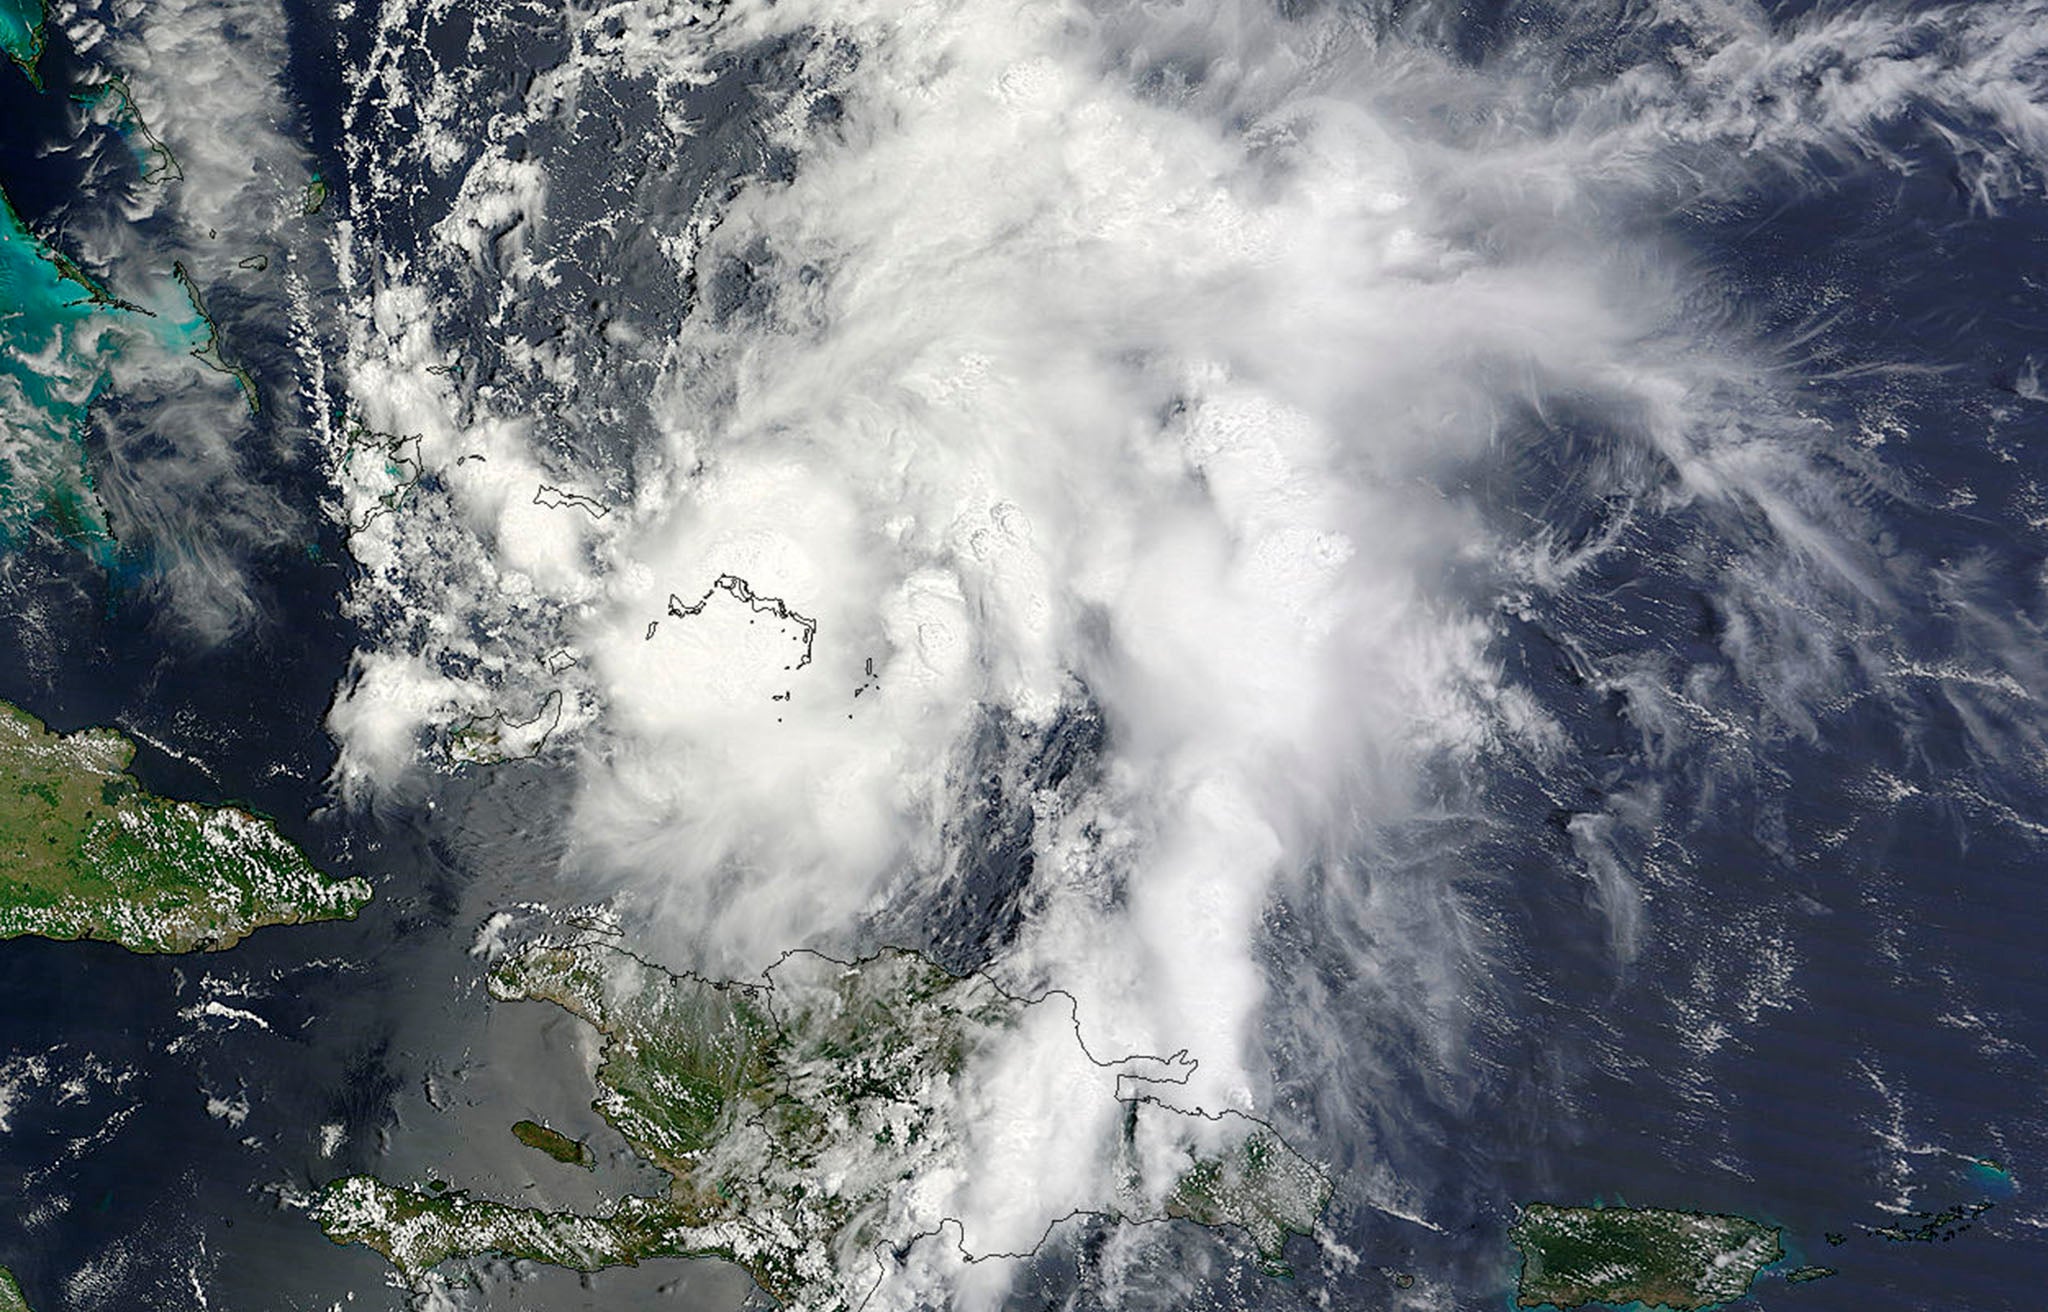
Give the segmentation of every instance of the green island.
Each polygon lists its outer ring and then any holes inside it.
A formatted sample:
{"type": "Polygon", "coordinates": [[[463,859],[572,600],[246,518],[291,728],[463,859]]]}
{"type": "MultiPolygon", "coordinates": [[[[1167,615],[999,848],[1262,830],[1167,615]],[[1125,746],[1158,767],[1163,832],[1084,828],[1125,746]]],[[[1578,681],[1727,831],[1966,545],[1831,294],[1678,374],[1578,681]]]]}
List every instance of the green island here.
{"type": "Polygon", "coordinates": [[[1523,1259],[1516,1301],[1520,1307],[1642,1304],[1691,1312],[1727,1303],[1744,1295],[1759,1272],[1784,1257],[1778,1229],[1735,1215],[1621,1207],[1567,1207],[1537,1203],[1528,1205],[1507,1233],[1523,1259]]]}
{"type": "Polygon", "coordinates": [[[10,201],[0,191],[0,244],[9,250],[10,263],[19,262],[21,269],[8,268],[4,274],[8,292],[19,298],[36,294],[50,303],[34,306],[36,310],[98,306],[135,311],[139,308],[119,299],[67,256],[28,231],[10,201]],[[42,284],[31,288],[27,270],[32,269],[31,260],[44,263],[60,282],[53,284],[45,279],[32,280],[42,284]]]}
{"type": "Polygon", "coordinates": [[[24,936],[107,941],[144,954],[223,949],[261,926],[352,918],[372,895],[363,879],[330,880],[265,819],[235,808],[211,808],[150,795],[127,770],[136,747],[112,729],[89,729],[60,737],[22,709],[0,701],[0,895],[0,939],[24,936]]]}
{"type": "Polygon", "coordinates": [[[104,383],[108,357],[118,345],[112,326],[125,318],[123,305],[89,274],[26,227],[6,195],[0,190],[0,301],[11,308],[0,325],[0,422],[10,438],[0,449],[0,548],[26,534],[35,520],[54,527],[59,535],[106,556],[112,545],[87,466],[85,443],[80,433],[87,407],[104,383]]]}
{"type": "Polygon", "coordinates": [[[133,144],[142,180],[148,185],[161,185],[184,178],[183,170],[174,152],[153,130],[143,116],[125,79],[117,75],[110,75],[96,87],[73,96],[96,120],[109,124],[133,144]]]}
{"type": "MultiPolygon", "coordinates": [[[[919,1209],[926,1182],[971,1178],[975,1165],[958,1130],[957,1107],[989,1090],[972,1079],[975,1059],[1026,1022],[1072,1023],[1072,998],[1016,999],[982,976],[956,977],[918,954],[892,949],[850,965],[808,952],[788,953],[759,986],[713,980],[648,964],[600,932],[538,941],[499,960],[487,979],[493,998],[550,1002],[594,1026],[601,1036],[594,1107],[638,1154],[671,1177],[663,1193],[625,1196],[597,1215],[533,1209],[476,1198],[461,1190],[397,1186],[366,1175],[340,1178],[322,1192],[313,1213],[331,1240],[373,1247],[414,1284],[447,1259],[493,1254],[586,1271],[661,1257],[718,1257],[738,1263],[790,1312],[858,1307],[920,1239],[947,1244],[972,1261],[973,1238],[958,1220],[919,1209]]],[[[1328,1179],[1263,1122],[1233,1112],[1212,1118],[1124,1092],[1119,1080],[1120,1125],[1108,1196],[1075,1210],[1130,1223],[1179,1219],[1247,1231],[1268,1270],[1278,1273],[1287,1236],[1311,1233],[1332,1192],[1328,1179]]],[[[1063,1207],[1033,1232],[1033,1245],[1071,1212],[1063,1207]]]]}
{"type": "Polygon", "coordinates": [[[511,1132],[520,1142],[565,1164],[593,1168],[596,1160],[587,1145],[545,1125],[529,1119],[523,1119],[512,1124],[511,1132]]]}
{"type": "Polygon", "coordinates": [[[1949,1240],[1971,1228],[1977,1218],[1994,1206],[1989,1200],[1951,1205],[1937,1211],[1912,1213],[1907,1219],[1892,1225],[1869,1228],[1869,1234],[1894,1243],[1926,1243],[1949,1240]]]}
{"type": "Polygon", "coordinates": [[[39,91],[42,86],[38,65],[45,41],[47,17],[44,0],[0,0],[0,47],[39,91]]]}
{"type": "Polygon", "coordinates": [[[1830,1277],[1838,1274],[1837,1269],[1822,1265],[1809,1265],[1794,1269],[1786,1273],[1786,1281],[1791,1284],[1800,1284],[1830,1277]]]}
{"type": "Polygon", "coordinates": [[[468,718],[451,727],[447,742],[449,759],[463,765],[489,765],[538,757],[561,720],[563,712],[563,693],[553,689],[544,698],[538,711],[526,720],[510,720],[505,712],[468,718]]]}
{"type": "Polygon", "coordinates": [[[30,229],[0,189],[0,301],[10,312],[0,316],[0,425],[10,440],[0,444],[0,550],[29,534],[37,524],[89,552],[101,565],[113,565],[117,552],[88,467],[85,432],[88,410],[112,382],[111,363],[134,344],[153,345],[166,350],[189,350],[204,337],[205,322],[175,323],[119,296],[62,251],[30,229]]]}
{"type": "Polygon", "coordinates": [[[260,413],[261,403],[254,377],[244,367],[228,358],[221,349],[221,336],[218,325],[207,309],[197,284],[184,264],[180,261],[173,264],[173,275],[183,290],[198,320],[198,327],[203,329],[203,338],[190,350],[190,354],[210,369],[233,378],[242,389],[250,414],[260,413]]]}
{"type": "Polygon", "coordinates": [[[6,1268],[0,1266],[0,1312],[30,1312],[30,1307],[13,1274],[6,1268]]]}
{"type": "Polygon", "coordinates": [[[359,513],[351,513],[350,529],[364,531],[378,516],[395,511],[421,479],[420,435],[399,436],[370,429],[359,417],[350,414],[347,418],[347,435],[336,478],[369,495],[369,505],[359,513]]]}

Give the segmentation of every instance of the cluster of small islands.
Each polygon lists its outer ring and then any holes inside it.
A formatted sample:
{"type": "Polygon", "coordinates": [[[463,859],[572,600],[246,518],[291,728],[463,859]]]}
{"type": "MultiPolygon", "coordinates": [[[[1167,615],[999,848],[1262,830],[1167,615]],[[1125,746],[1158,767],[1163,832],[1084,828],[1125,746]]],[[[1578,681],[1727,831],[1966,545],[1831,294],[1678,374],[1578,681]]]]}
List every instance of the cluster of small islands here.
{"type": "MultiPolygon", "coordinates": [[[[956,976],[915,952],[889,949],[854,963],[793,951],[754,984],[674,972],[634,955],[612,931],[575,925],[497,960],[487,980],[495,1000],[549,1003],[591,1026],[599,1039],[595,1110],[668,1185],[589,1215],[495,1203],[439,1179],[397,1184],[364,1174],[331,1181],[312,1206],[312,1218],[335,1243],[368,1245],[415,1287],[442,1264],[488,1254],[585,1271],[657,1258],[715,1256],[738,1264],[787,1309],[851,1310],[868,1300],[892,1255],[941,1238],[975,1261],[974,1236],[949,1217],[935,1228],[899,1203],[911,1182],[967,1167],[938,1101],[975,1051],[1056,1000],[1014,998],[981,975],[956,976]]],[[[99,940],[141,953],[220,952],[260,928],[353,918],[372,898],[367,880],[327,876],[268,820],[240,807],[210,807],[152,795],[129,771],[136,745],[109,728],[57,734],[23,709],[0,701],[0,939],[99,940]]],[[[1779,1227],[1715,1211],[1526,1203],[1506,1233],[1521,1262],[1513,1302],[1523,1308],[1639,1305],[1698,1312],[1743,1298],[1768,1268],[1795,1285],[1837,1274],[1830,1266],[1790,1265],[1779,1227]]],[[[1126,1182],[1083,1210],[1124,1222],[1184,1221],[1245,1234],[1262,1269],[1284,1279],[1289,1240],[1317,1237],[1334,1188],[1326,1173],[1262,1121],[1236,1113],[1205,1117],[1121,1086],[1123,1158],[1108,1175],[1126,1182]],[[1150,1132],[1196,1116],[1212,1124],[1162,1190],[1140,1188],[1139,1146],[1150,1132]]],[[[343,474],[386,489],[350,527],[393,510],[420,477],[418,441],[352,424],[343,474]]],[[[136,311],[23,225],[0,193],[0,235],[49,269],[52,303],[69,312],[136,311]]],[[[528,722],[492,716],[458,725],[449,752],[458,765],[488,766],[543,744],[562,712],[558,693],[528,722]]],[[[124,81],[111,77],[85,104],[136,141],[145,183],[176,180],[179,161],[143,120],[124,81]]],[[[252,412],[260,405],[254,378],[226,355],[198,284],[181,262],[172,272],[195,313],[189,354],[237,381],[252,412]]],[[[35,83],[47,22],[42,0],[0,0],[0,50],[35,83]]],[[[694,604],[672,596],[669,617],[697,616],[717,590],[798,627],[791,670],[809,664],[816,622],[724,575],[694,604]]],[[[1894,1243],[1949,1238],[1991,1203],[1971,1203],[1870,1232],[1894,1243]]],[[[590,1146],[532,1119],[509,1127],[519,1142],[568,1166],[595,1167],[590,1146]]],[[[543,483],[534,503],[606,515],[596,500],[543,483]]],[[[30,1312],[15,1275],[0,1267],[0,1312],[30,1312]]],[[[317,174],[305,190],[304,215],[321,212],[330,188],[317,174]]],[[[258,254],[239,266],[260,273],[269,261],[258,254]]]]}
{"type": "MultiPolygon", "coordinates": [[[[414,1285],[443,1263],[487,1253],[586,1271],[658,1257],[716,1256],[739,1264],[787,1308],[857,1309],[884,1273],[885,1256],[938,1233],[911,1231],[895,1195],[923,1172],[960,1165],[934,1099],[980,1044],[1017,1026],[1030,1011],[1071,999],[1011,997],[982,975],[955,976],[916,953],[892,949],[853,963],[798,950],[750,985],[671,971],[634,955],[610,928],[572,925],[503,956],[487,977],[493,998],[551,1003],[593,1027],[599,1039],[596,1111],[670,1183],[658,1194],[625,1196],[597,1214],[548,1211],[489,1201],[435,1178],[411,1185],[358,1174],[329,1183],[311,1211],[333,1241],[369,1245],[414,1285]]],[[[96,939],[148,954],[222,950],[258,928],[354,917],[372,896],[365,880],[329,878],[260,815],[153,796],[128,770],[135,745],[112,729],[58,735],[22,709],[0,701],[0,938],[96,939]]],[[[1744,1297],[1759,1274],[1786,1258],[1778,1229],[1744,1217],[1693,1211],[1529,1203],[1507,1234],[1522,1260],[1515,1302],[1522,1307],[1640,1304],[1696,1312],[1744,1297]]],[[[1140,1193],[1135,1162],[1110,1174],[1133,1184],[1087,1210],[1123,1221],[1182,1220],[1244,1233],[1265,1270],[1283,1277],[1288,1240],[1316,1234],[1333,1186],[1322,1170],[1258,1119],[1227,1113],[1207,1155],[1189,1156],[1165,1192],[1140,1193]]],[[[520,1142],[565,1164],[594,1165],[589,1146],[533,1120],[510,1127],[520,1142]]],[[[1125,1152],[1163,1121],[1190,1116],[1140,1092],[1124,1098],[1125,1152]]],[[[11,1274],[0,1269],[0,1312],[28,1307],[11,1274]]],[[[948,1239],[973,1261],[972,1238],[951,1221],[948,1239]]],[[[1824,1266],[1785,1271],[1793,1284],[1834,1274],[1824,1266]]]]}

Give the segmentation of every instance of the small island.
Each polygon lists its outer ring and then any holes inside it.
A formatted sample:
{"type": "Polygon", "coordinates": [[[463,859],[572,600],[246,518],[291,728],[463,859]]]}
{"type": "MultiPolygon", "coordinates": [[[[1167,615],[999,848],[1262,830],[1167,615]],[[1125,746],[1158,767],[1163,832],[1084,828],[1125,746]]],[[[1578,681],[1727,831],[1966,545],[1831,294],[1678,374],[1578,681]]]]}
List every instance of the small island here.
{"type": "Polygon", "coordinates": [[[232,378],[242,390],[246,406],[252,415],[261,413],[261,401],[254,377],[246,368],[229,358],[222,349],[222,339],[218,323],[207,308],[201,291],[184,262],[178,261],[173,264],[173,276],[185,294],[204,336],[188,353],[210,369],[232,378]]]}
{"type": "Polygon", "coordinates": [[[511,1127],[512,1134],[523,1144],[566,1164],[594,1168],[595,1158],[585,1143],[571,1138],[552,1128],[530,1119],[521,1119],[511,1127]]]}
{"type": "Polygon", "coordinates": [[[1568,1207],[1539,1203],[1528,1205],[1508,1232],[1523,1261],[1516,1302],[1519,1307],[1643,1304],[1683,1312],[1699,1312],[1744,1296],[1757,1274],[1784,1256],[1779,1230],[1743,1217],[1711,1213],[1620,1207],[1568,1207]]]}
{"type": "Polygon", "coordinates": [[[0,700],[0,939],[25,936],[106,941],[146,954],[225,949],[259,927],[352,918],[372,897],[366,880],[328,878],[266,820],[241,809],[207,807],[153,796],[127,771],[136,747],[112,729],[89,729],[61,737],[19,708],[0,700]]]}
{"type": "Polygon", "coordinates": [[[184,177],[182,167],[171,147],[157,135],[144,117],[126,80],[118,75],[108,75],[96,90],[75,96],[99,121],[108,123],[134,144],[142,182],[154,186],[180,180],[184,177]]]}
{"type": "MultiPolygon", "coordinates": [[[[918,954],[893,949],[851,964],[810,952],[789,952],[758,986],[671,972],[595,933],[536,942],[500,960],[487,977],[494,998],[548,1002],[592,1025],[600,1035],[595,1108],[635,1152],[671,1178],[660,1194],[623,1196],[598,1214],[551,1211],[475,1198],[463,1191],[349,1176],[327,1186],[313,1213],[333,1241],[371,1246],[415,1283],[446,1260],[490,1253],[585,1271],[661,1257],[719,1257],[739,1264],[790,1312],[857,1309],[884,1281],[903,1275],[915,1249],[971,1261],[1025,1256],[1059,1223],[1080,1212],[1128,1222],[1183,1220],[1245,1231],[1267,1269],[1278,1274],[1287,1237],[1311,1233],[1332,1192],[1328,1178],[1263,1122],[1239,1113],[1182,1112],[1140,1090],[1159,1078],[1156,1058],[1097,1063],[1079,1044],[1071,997],[1015,998],[981,975],[955,976],[918,954]],[[977,1100],[1003,1096],[979,1063],[1028,1024],[1069,1043],[1109,1103],[1101,1192],[1046,1200],[1041,1212],[1001,1234],[945,1212],[943,1190],[984,1166],[971,1137],[977,1100]]],[[[583,1148],[529,1121],[564,1153],[583,1148]]]]}

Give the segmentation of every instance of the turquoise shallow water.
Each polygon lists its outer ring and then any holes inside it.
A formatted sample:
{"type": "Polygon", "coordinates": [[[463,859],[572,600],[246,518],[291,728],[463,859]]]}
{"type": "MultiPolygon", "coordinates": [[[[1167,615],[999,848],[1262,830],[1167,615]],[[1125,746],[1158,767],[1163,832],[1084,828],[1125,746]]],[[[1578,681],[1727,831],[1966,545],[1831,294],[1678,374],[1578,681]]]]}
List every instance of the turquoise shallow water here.
{"type": "Polygon", "coordinates": [[[1993,1162],[1979,1161],[1971,1164],[1969,1175],[1972,1182],[1990,1199],[2001,1200],[2011,1198],[2017,1190],[2017,1184],[2010,1171],[1993,1162]]]}
{"type": "MultiPolygon", "coordinates": [[[[130,89],[124,79],[114,75],[91,89],[74,93],[73,99],[86,108],[92,121],[109,125],[129,144],[141,181],[153,185],[183,179],[182,169],[174,153],[153,131],[137,109],[130,89]]],[[[0,0],[3,5],[11,0],[0,0]]]]}
{"type": "Polygon", "coordinates": [[[0,0],[0,48],[33,79],[37,76],[35,68],[43,42],[44,13],[43,0],[0,0]]]}
{"type": "Polygon", "coordinates": [[[134,346],[186,355],[212,339],[212,326],[181,297],[156,313],[119,300],[24,226],[5,194],[0,191],[0,547],[16,539],[36,520],[108,563],[115,547],[94,491],[84,441],[84,426],[90,404],[109,384],[115,363],[134,346]]]}
{"type": "Polygon", "coordinates": [[[100,541],[107,535],[92,492],[81,433],[87,407],[103,385],[120,343],[120,320],[132,317],[86,283],[82,274],[71,277],[52,251],[23,225],[10,203],[0,193],[0,543],[17,537],[37,515],[47,516],[64,535],[100,541]]]}
{"type": "MultiPolygon", "coordinates": [[[[142,273],[129,264],[110,276],[119,289],[103,284],[65,255],[62,235],[46,239],[30,229],[8,193],[17,179],[0,179],[0,550],[6,550],[31,529],[66,539],[109,567],[118,553],[88,459],[86,420],[95,399],[125,377],[160,375],[164,366],[212,369],[235,378],[252,413],[258,404],[253,381],[222,352],[198,288],[166,252],[162,263],[142,273]]],[[[0,0],[0,45],[36,86],[13,84],[9,95],[40,103],[64,93],[85,110],[85,132],[116,132],[133,154],[138,180],[143,187],[175,185],[183,176],[175,155],[143,119],[123,78],[104,68],[66,88],[44,90],[34,68],[43,48],[44,0],[0,0]]]]}

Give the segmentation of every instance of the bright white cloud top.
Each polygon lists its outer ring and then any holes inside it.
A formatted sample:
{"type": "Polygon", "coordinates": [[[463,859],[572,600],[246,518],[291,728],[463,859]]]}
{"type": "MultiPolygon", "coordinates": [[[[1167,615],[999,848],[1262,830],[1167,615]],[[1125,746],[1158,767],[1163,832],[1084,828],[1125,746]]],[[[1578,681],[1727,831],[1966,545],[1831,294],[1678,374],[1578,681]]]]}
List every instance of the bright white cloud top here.
{"type": "MultiPolygon", "coordinates": [[[[617,890],[683,963],[740,973],[801,945],[840,950],[958,895],[965,829],[986,775],[1028,812],[1031,868],[989,968],[1018,991],[1067,988],[1104,1051],[1193,1052],[1188,1107],[1265,1112],[1274,1089],[1266,1010],[1274,907],[1303,892],[1395,923],[1436,912],[1346,864],[1421,803],[1419,781],[1503,752],[1541,763],[1572,746],[1491,653],[1519,598],[1566,583],[1597,549],[1492,517],[1475,489],[1515,474],[1509,420],[1535,412],[1594,416],[1603,475],[1633,495],[1611,525],[1676,513],[1727,525],[1730,653],[1774,687],[1822,686],[1833,676],[1806,631],[1889,595],[1841,481],[1812,458],[1837,439],[1645,213],[1873,147],[1872,125],[1927,97],[1969,102],[2029,151],[2043,134],[2025,99],[2047,27],[1957,19],[1953,59],[1900,55],[1854,85],[1807,71],[1885,58],[1919,18],[1845,17],[1774,35],[1737,8],[1690,16],[1696,58],[1566,94],[1511,63],[1476,73],[1426,53],[1391,25],[1327,10],[1285,19],[1256,4],[1180,8],[794,2],[705,7],[626,2],[590,12],[564,61],[490,116],[463,101],[464,75],[418,55],[402,5],[354,88],[360,112],[416,114],[420,132],[393,160],[365,134],[352,164],[364,214],[336,237],[353,302],[345,396],[381,452],[416,437],[414,459],[360,459],[364,437],[336,433],[334,463],[363,576],[353,606],[368,635],[333,712],[343,790],[357,798],[473,756],[473,725],[547,726],[504,742],[577,771],[572,888],[617,890]],[[695,149],[736,163],[654,214],[585,213],[564,186],[580,135],[608,123],[663,161],[695,149]],[[1032,792],[1034,754],[1078,716],[1104,724],[1099,771],[1032,792]],[[566,253],[646,219],[656,253],[585,293],[566,253]],[[706,139],[692,104],[746,87],[762,99],[753,137],[706,139]],[[436,298],[484,287],[465,313],[500,340],[487,369],[436,298]],[[661,334],[611,305],[633,294],[689,306],[661,334]],[[523,304],[588,303],[549,334],[519,328],[523,304]],[[431,234],[402,249],[374,215],[429,212],[431,234]]],[[[1621,961],[1637,944],[1643,896],[1600,823],[1572,829],[1621,961]]],[[[1481,928],[1453,925],[1451,957],[1415,962],[1417,1006],[1456,1013],[1460,972],[1485,956],[1481,928]]],[[[1006,1087],[1065,1057],[1019,1032],[1006,1087]]],[[[1970,156],[1962,175],[1993,204],[2010,167],[1970,156]]],[[[1372,944],[1350,966],[1370,974],[1401,948],[1372,944]]],[[[1362,1185],[1377,1203],[1404,1206],[1397,1184],[1362,1185]]],[[[1002,1207],[965,1187],[954,1205],[1002,1207]]]]}

